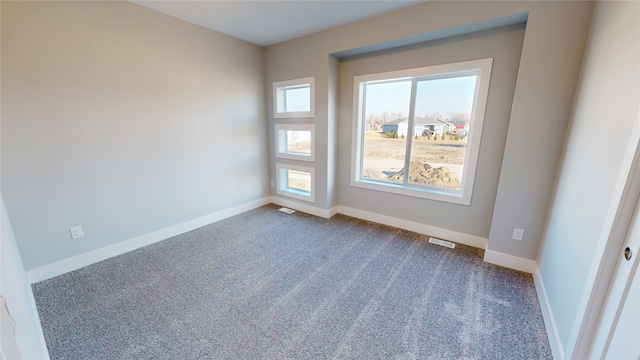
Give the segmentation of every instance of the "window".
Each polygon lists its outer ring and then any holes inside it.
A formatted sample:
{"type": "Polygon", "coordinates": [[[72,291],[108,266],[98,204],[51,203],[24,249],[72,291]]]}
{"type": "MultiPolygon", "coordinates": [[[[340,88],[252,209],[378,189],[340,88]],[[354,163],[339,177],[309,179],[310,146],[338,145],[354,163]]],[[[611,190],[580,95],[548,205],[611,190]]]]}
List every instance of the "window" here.
{"type": "Polygon", "coordinates": [[[274,82],[273,86],[274,106],[274,118],[305,118],[314,117],[314,77],[307,78],[297,79],[285,81],[274,82]]]}
{"type": "Polygon", "coordinates": [[[314,169],[312,168],[278,163],[276,164],[277,184],[277,194],[311,202],[315,202],[315,186],[314,169]]]}
{"type": "Polygon", "coordinates": [[[358,76],[354,80],[354,130],[351,185],[359,187],[461,204],[470,205],[490,78],[492,59],[477,60],[396,71],[358,76]]]}
{"type": "Polygon", "coordinates": [[[276,153],[276,157],[306,161],[315,161],[314,125],[306,124],[275,124],[276,153]]]}

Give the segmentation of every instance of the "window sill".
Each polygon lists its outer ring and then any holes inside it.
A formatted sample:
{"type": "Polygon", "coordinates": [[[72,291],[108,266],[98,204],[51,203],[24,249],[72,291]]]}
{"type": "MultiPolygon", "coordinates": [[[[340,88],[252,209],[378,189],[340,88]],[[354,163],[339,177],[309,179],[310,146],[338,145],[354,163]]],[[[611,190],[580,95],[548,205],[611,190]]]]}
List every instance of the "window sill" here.
{"type": "Polygon", "coordinates": [[[351,180],[351,186],[365,189],[401,195],[417,198],[444,202],[462,205],[470,206],[471,202],[471,196],[463,197],[460,190],[453,190],[448,191],[440,188],[418,187],[408,187],[403,185],[372,180],[361,179],[361,180],[351,180]]]}

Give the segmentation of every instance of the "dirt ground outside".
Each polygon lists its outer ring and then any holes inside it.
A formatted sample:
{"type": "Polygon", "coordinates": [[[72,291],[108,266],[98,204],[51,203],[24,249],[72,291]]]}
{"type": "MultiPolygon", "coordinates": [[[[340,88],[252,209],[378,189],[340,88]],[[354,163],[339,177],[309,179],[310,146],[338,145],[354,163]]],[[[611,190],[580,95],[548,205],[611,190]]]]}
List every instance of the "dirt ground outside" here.
{"type": "Polygon", "coordinates": [[[311,191],[311,178],[309,174],[305,172],[294,170],[288,170],[288,188],[309,192],[311,191]]]}
{"type": "MultiPolygon", "coordinates": [[[[460,189],[461,185],[463,166],[467,142],[463,140],[452,140],[449,136],[445,136],[445,141],[440,138],[436,140],[423,137],[413,139],[409,178],[409,183],[440,187],[460,189]]],[[[404,162],[407,138],[390,138],[379,132],[370,132],[365,134],[364,145],[363,176],[367,178],[402,183],[404,175],[404,162]]],[[[306,173],[290,170],[288,182],[290,188],[306,191],[310,191],[310,177],[306,173]]],[[[310,141],[290,142],[287,150],[291,152],[310,153],[310,141]]]]}
{"type": "Polygon", "coordinates": [[[287,151],[289,152],[298,153],[309,154],[311,151],[310,141],[295,141],[297,142],[288,143],[287,146],[287,151]]]}
{"type": "MultiPolygon", "coordinates": [[[[409,183],[459,189],[461,185],[463,167],[466,150],[466,139],[455,141],[445,135],[445,141],[440,138],[436,140],[420,137],[413,139],[411,161],[409,173],[409,183]]],[[[366,178],[402,183],[403,179],[405,153],[407,138],[390,138],[379,132],[365,133],[364,146],[363,175],[366,178]]]]}

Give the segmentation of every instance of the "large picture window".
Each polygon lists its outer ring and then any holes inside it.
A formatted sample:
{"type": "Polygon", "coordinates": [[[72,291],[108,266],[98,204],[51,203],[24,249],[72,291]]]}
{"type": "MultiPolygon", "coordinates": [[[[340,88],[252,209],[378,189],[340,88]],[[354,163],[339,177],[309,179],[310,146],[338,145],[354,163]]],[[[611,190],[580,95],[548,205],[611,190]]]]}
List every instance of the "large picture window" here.
{"type": "Polygon", "coordinates": [[[492,59],[477,60],[396,71],[358,76],[354,77],[354,134],[352,164],[353,171],[351,185],[360,187],[462,204],[470,204],[483,124],[492,64],[492,59]]]}

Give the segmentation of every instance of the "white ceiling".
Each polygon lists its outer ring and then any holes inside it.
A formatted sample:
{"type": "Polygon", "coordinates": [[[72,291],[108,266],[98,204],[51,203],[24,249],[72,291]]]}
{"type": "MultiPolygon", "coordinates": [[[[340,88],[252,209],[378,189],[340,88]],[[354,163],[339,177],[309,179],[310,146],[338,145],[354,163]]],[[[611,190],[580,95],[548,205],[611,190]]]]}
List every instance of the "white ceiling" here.
{"type": "Polygon", "coordinates": [[[212,0],[205,1],[181,0],[158,1],[154,0],[130,0],[130,2],[213,30],[263,46],[270,45],[330,28],[346,24],[428,1],[426,0],[395,0],[391,1],[353,0],[294,0],[282,1],[260,0],[255,1],[239,0],[224,1],[212,0]]]}

